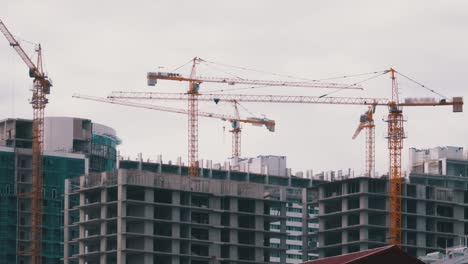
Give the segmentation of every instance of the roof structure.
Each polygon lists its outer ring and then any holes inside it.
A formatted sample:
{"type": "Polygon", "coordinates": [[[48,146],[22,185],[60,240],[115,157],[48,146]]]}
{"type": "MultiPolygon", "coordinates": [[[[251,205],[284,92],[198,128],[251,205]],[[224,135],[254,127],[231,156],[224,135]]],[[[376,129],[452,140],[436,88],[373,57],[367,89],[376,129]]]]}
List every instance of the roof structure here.
{"type": "Polygon", "coordinates": [[[410,255],[399,248],[399,247],[392,245],[382,247],[368,250],[351,253],[333,257],[324,258],[316,260],[305,262],[302,264],[373,264],[377,263],[382,264],[392,264],[396,263],[415,264],[425,264],[422,261],[410,255]]]}

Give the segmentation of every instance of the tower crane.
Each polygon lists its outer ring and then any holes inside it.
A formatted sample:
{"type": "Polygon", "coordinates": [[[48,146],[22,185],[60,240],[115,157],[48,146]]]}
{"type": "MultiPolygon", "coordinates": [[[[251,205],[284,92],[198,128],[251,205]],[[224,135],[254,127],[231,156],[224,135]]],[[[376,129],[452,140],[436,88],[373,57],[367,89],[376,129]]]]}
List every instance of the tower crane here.
{"type": "Polygon", "coordinates": [[[356,84],[348,85],[344,84],[315,82],[298,82],[282,81],[260,80],[254,80],[239,78],[230,78],[208,77],[197,76],[197,65],[204,61],[203,59],[196,57],[191,60],[192,64],[190,76],[185,76],[178,73],[164,72],[149,72],[147,75],[147,81],[149,86],[154,86],[157,84],[157,80],[161,80],[184,81],[189,83],[189,87],[187,92],[188,112],[188,145],[189,153],[188,157],[189,167],[189,175],[197,177],[198,171],[198,102],[199,89],[201,83],[225,83],[230,85],[241,84],[248,84],[270,86],[304,87],[315,88],[342,89],[362,89],[362,87],[356,84]]]}
{"type": "MultiPolygon", "coordinates": [[[[240,124],[245,123],[260,126],[264,125],[270,132],[274,132],[276,123],[272,120],[265,118],[257,118],[253,117],[245,118],[240,118],[236,102],[234,102],[235,110],[235,116],[231,116],[222,114],[212,113],[199,111],[198,114],[199,116],[218,119],[230,122],[232,127],[230,131],[232,134],[232,157],[236,158],[240,157],[241,151],[241,133],[242,129],[240,124]]],[[[132,102],[121,100],[112,99],[83,95],[76,94],[72,97],[81,99],[101,102],[113,104],[129,106],[131,107],[142,108],[160,111],[184,114],[188,114],[188,110],[183,109],[161,106],[150,104],[145,104],[132,102]]]]}
{"type": "MultiPolygon", "coordinates": [[[[398,85],[396,79],[397,70],[391,69],[384,71],[385,74],[390,73],[392,82],[392,95],[391,99],[343,97],[307,96],[260,95],[224,94],[197,94],[197,100],[218,102],[235,100],[239,102],[280,103],[319,104],[334,104],[380,106],[387,106],[389,110],[388,119],[388,128],[387,132],[389,155],[389,243],[395,245],[401,246],[401,229],[402,225],[401,210],[401,189],[402,181],[401,158],[401,151],[403,147],[404,132],[403,127],[403,116],[402,107],[441,106],[451,105],[454,112],[463,112],[463,97],[454,97],[450,100],[445,99],[437,100],[434,98],[407,98],[401,103],[399,99],[398,85]]],[[[108,98],[121,99],[156,100],[173,100],[188,99],[188,94],[143,92],[113,92],[108,98]]]]}
{"type": "Polygon", "coordinates": [[[365,155],[366,159],[365,168],[365,175],[368,177],[373,177],[375,173],[375,126],[373,116],[375,112],[375,106],[369,106],[368,110],[360,116],[360,123],[351,139],[355,139],[360,133],[365,128],[366,148],[365,155]]]}
{"type": "Polygon", "coordinates": [[[18,42],[10,32],[3,22],[0,19],[0,30],[17,53],[29,69],[29,75],[33,80],[33,94],[30,102],[33,108],[33,115],[32,170],[32,192],[24,193],[18,195],[32,197],[31,219],[32,241],[30,252],[31,254],[31,263],[36,264],[41,263],[42,213],[42,195],[43,175],[42,164],[44,129],[44,111],[48,101],[47,96],[50,92],[52,84],[48,77],[43,70],[41,44],[37,45],[36,49],[37,55],[37,60],[36,65],[29,57],[18,42]]]}

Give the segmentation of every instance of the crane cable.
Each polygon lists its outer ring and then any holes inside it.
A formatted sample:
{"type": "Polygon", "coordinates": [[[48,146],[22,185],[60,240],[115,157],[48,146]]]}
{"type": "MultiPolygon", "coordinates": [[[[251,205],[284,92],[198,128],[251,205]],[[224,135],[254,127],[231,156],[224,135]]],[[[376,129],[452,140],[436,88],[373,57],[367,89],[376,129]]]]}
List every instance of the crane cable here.
{"type": "Polygon", "coordinates": [[[415,80],[397,71],[396,73],[412,82],[429,91],[445,99],[447,98],[447,97],[438,92],[415,80]]]}
{"type": "Polygon", "coordinates": [[[193,61],[191,58],[190,60],[180,66],[177,67],[172,70],[171,72],[175,72],[181,68],[187,65],[193,61]]]}
{"type": "MultiPolygon", "coordinates": [[[[357,82],[351,85],[363,84],[361,83],[363,83],[371,80],[381,76],[387,73],[387,71],[376,71],[378,72],[372,72],[377,74],[372,76],[361,81],[357,82]]],[[[345,86],[345,88],[341,88],[326,94],[324,94],[318,97],[322,98],[338,92],[341,91],[346,88],[345,86]]]]}
{"type": "Polygon", "coordinates": [[[212,62],[213,61],[202,60],[202,62],[213,64],[216,64],[228,67],[236,68],[238,69],[256,72],[261,73],[268,74],[276,76],[291,78],[295,79],[308,81],[313,82],[318,82],[326,80],[341,79],[345,78],[356,77],[373,74],[379,73],[379,71],[375,72],[360,73],[358,74],[347,75],[332,77],[317,79],[313,79],[301,77],[294,76],[290,75],[282,74],[271,72],[260,70],[253,69],[245,67],[241,67],[227,64],[212,62]]]}

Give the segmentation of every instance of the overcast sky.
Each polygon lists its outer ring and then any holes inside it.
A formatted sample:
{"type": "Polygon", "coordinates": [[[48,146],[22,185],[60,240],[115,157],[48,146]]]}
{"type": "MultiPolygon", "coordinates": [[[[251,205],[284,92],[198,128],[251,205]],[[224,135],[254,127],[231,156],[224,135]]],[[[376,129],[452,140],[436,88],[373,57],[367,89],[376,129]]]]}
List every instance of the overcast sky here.
{"type": "MultiPolygon", "coordinates": [[[[14,35],[21,39],[42,43],[47,71],[54,82],[46,116],[72,116],[86,118],[115,128],[123,142],[120,148],[122,155],[133,157],[142,151],[144,158],[154,159],[162,153],[164,161],[173,160],[180,156],[187,161],[187,118],[183,115],[71,99],[72,94],[79,93],[104,97],[112,91],[156,91],[185,92],[188,84],[161,81],[153,88],[146,87],[146,72],[162,68],[169,71],[196,56],[219,63],[314,79],[379,71],[392,67],[448,97],[468,95],[465,78],[468,74],[468,1],[406,1],[336,1],[332,0],[314,1],[202,1],[154,1],[86,0],[74,1],[42,0],[1,0],[0,17],[14,35]]],[[[244,103],[243,116],[264,115],[278,123],[274,134],[261,127],[243,126],[242,154],[247,157],[261,155],[283,155],[288,157],[288,166],[295,171],[310,169],[315,171],[353,168],[358,174],[364,170],[364,134],[354,141],[350,139],[358,125],[359,115],[367,109],[362,106],[290,105],[252,104],[244,103]]],[[[468,147],[468,119],[465,113],[452,113],[450,107],[429,107],[403,110],[407,119],[405,126],[408,137],[405,141],[404,160],[406,165],[408,147],[426,148],[447,145],[468,147]]],[[[0,118],[31,118],[32,110],[28,102],[31,84],[26,67],[4,38],[0,36],[0,118]]],[[[231,154],[231,138],[228,123],[200,118],[199,158],[222,162],[231,154]]],[[[376,114],[376,167],[379,174],[388,171],[388,151],[385,137],[387,108],[378,108],[376,114]]],[[[391,82],[388,75],[377,79],[363,83],[365,91],[340,91],[333,96],[391,97],[391,82]]],[[[306,95],[323,95],[327,90],[287,88],[251,89],[248,93],[306,95]]],[[[435,96],[426,90],[400,78],[401,97],[435,96]]],[[[231,113],[231,106],[200,103],[200,110],[231,113]]],[[[222,85],[202,84],[201,92],[230,88],[222,85]]],[[[266,75],[246,73],[251,78],[270,78],[266,75]]],[[[22,42],[29,53],[33,50],[30,44],[22,42]]],[[[185,66],[179,72],[189,74],[189,69],[185,66]]],[[[337,83],[352,81],[347,79],[336,79],[337,83]]],[[[186,103],[170,105],[186,108],[186,103]]],[[[212,74],[207,67],[203,74],[212,74]]]]}

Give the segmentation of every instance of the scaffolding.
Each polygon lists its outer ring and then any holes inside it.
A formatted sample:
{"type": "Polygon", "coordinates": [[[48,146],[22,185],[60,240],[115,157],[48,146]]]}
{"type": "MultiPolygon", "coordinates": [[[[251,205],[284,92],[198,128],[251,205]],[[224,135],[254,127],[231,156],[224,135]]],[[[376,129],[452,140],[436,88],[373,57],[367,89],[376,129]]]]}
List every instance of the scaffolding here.
{"type": "MultiPolygon", "coordinates": [[[[17,195],[31,186],[31,173],[30,154],[26,151],[19,149],[13,149],[16,151],[6,152],[0,151],[0,259],[6,263],[28,263],[29,257],[28,253],[16,254],[20,251],[25,252],[31,245],[31,229],[28,223],[31,216],[31,201],[29,197],[17,195]]],[[[44,175],[43,188],[43,197],[42,254],[42,264],[55,264],[62,263],[63,253],[63,209],[64,183],[65,179],[79,176],[85,174],[85,159],[51,156],[45,156],[43,160],[44,175]]]]}

